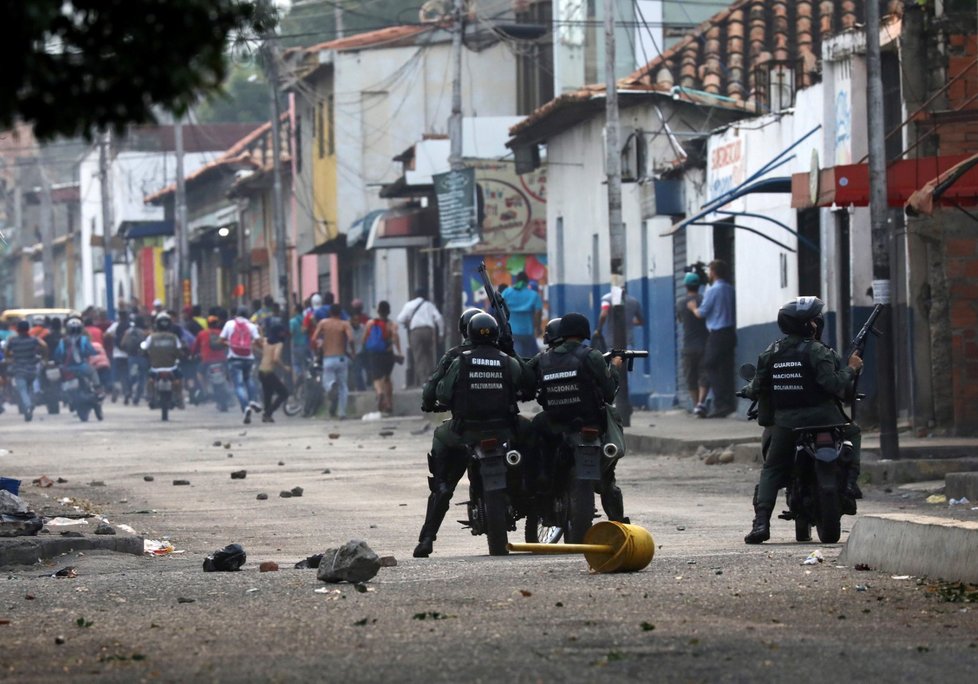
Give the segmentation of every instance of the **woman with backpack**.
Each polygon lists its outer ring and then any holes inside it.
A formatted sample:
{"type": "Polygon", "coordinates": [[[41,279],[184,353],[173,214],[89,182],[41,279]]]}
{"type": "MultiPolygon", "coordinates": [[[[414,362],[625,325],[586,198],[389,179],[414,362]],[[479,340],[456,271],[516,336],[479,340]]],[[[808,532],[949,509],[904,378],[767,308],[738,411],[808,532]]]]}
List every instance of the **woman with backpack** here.
{"type": "Polygon", "coordinates": [[[381,301],[377,307],[377,317],[370,320],[365,326],[361,346],[366,355],[368,372],[376,393],[379,411],[386,416],[393,412],[393,388],[390,376],[395,362],[399,363],[403,361],[397,324],[389,319],[391,309],[388,301],[381,301]]]}

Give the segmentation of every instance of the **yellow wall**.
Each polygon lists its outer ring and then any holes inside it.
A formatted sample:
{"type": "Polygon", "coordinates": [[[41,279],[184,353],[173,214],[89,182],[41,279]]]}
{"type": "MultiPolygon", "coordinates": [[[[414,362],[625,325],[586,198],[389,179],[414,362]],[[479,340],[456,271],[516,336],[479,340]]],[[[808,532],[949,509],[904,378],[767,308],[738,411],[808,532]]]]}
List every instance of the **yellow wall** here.
{"type": "Polygon", "coordinates": [[[304,158],[312,160],[312,183],[313,213],[317,222],[315,243],[320,244],[338,237],[337,212],[337,160],[335,148],[335,126],[331,123],[336,120],[332,105],[333,82],[332,73],[313,81],[309,84],[316,97],[310,102],[314,110],[312,125],[312,144],[304,158]]]}

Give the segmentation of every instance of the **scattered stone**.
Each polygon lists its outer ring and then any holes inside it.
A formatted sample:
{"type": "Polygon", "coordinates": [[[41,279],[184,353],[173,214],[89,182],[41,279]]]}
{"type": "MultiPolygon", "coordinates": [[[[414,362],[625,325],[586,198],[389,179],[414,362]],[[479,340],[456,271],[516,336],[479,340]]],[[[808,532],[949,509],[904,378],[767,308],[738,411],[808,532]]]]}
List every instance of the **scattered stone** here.
{"type": "Polygon", "coordinates": [[[383,556],[379,558],[380,567],[395,567],[398,563],[396,557],[390,555],[388,556],[383,556]]]}
{"type": "Polygon", "coordinates": [[[293,495],[291,491],[280,491],[279,497],[283,498],[292,498],[293,495]]]}
{"type": "Polygon", "coordinates": [[[84,537],[84,534],[76,531],[67,530],[60,532],[60,536],[64,537],[75,538],[80,538],[84,537]]]}
{"type": "Polygon", "coordinates": [[[306,448],[306,450],[311,450],[311,446],[307,445],[306,448]]]}
{"type": "Polygon", "coordinates": [[[278,464],[278,466],[284,466],[285,464],[285,462],[283,461],[279,461],[278,464]]]}
{"type": "Polygon", "coordinates": [[[735,458],[735,452],[731,449],[728,448],[720,453],[717,461],[721,464],[729,464],[734,462],[735,458]]]}
{"type": "Polygon", "coordinates": [[[27,513],[29,509],[25,501],[18,496],[6,490],[0,489],[0,513],[7,514],[14,514],[27,513]]]}
{"type": "Polygon", "coordinates": [[[276,562],[272,561],[264,561],[259,566],[259,570],[261,573],[270,572],[275,572],[279,570],[279,566],[276,562]]]}
{"type": "Polygon", "coordinates": [[[190,480],[178,479],[177,480],[173,480],[173,485],[176,486],[189,486],[190,484],[190,480]]]}
{"type": "Polygon", "coordinates": [[[223,445],[226,450],[229,450],[231,447],[231,443],[229,442],[225,442],[223,445]]]}
{"type": "Polygon", "coordinates": [[[152,482],[156,479],[151,475],[147,475],[143,477],[144,481],[148,482],[152,482]]]}
{"type": "Polygon", "coordinates": [[[68,480],[62,477],[58,477],[56,481],[59,484],[64,484],[68,483],[68,480]]]}
{"type": "Polygon", "coordinates": [[[66,643],[66,638],[62,635],[57,635],[54,641],[56,645],[62,645],[66,643]]]}
{"type": "Polygon", "coordinates": [[[259,493],[256,498],[258,500],[267,500],[268,498],[268,494],[266,493],[259,493]]]}
{"type": "Polygon", "coordinates": [[[76,578],[78,573],[77,574],[77,569],[73,566],[68,566],[52,574],[51,577],[62,578],[76,578]]]}
{"type": "Polygon", "coordinates": [[[322,471],[322,474],[331,474],[331,469],[327,468],[322,471]]]}
{"type": "MultiPolygon", "coordinates": [[[[333,440],[338,439],[342,436],[338,433],[328,433],[328,438],[333,440]]],[[[306,447],[309,448],[311,447],[306,447]]]]}
{"type": "Polygon", "coordinates": [[[237,471],[230,472],[230,479],[245,479],[247,474],[247,470],[241,470],[237,471]]]}
{"type": "Polygon", "coordinates": [[[186,597],[178,597],[177,600],[178,604],[186,604],[195,603],[197,599],[186,597]]]}
{"type": "Polygon", "coordinates": [[[92,487],[102,487],[106,486],[105,482],[103,481],[94,481],[87,483],[92,487]]]}
{"type": "Polygon", "coordinates": [[[704,459],[704,463],[707,465],[715,465],[719,463],[720,457],[720,452],[717,450],[712,450],[707,453],[704,459]]]}
{"type": "Polygon", "coordinates": [[[296,563],[294,567],[298,569],[319,568],[324,554],[314,554],[296,563]]]}
{"type": "Polygon", "coordinates": [[[112,526],[107,523],[103,521],[99,524],[93,534],[100,535],[115,535],[117,534],[115,530],[112,526]]]}
{"type": "Polygon", "coordinates": [[[247,557],[246,552],[240,544],[232,543],[206,557],[203,563],[203,572],[230,572],[239,571],[242,566],[246,563],[247,557]]]}
{"type": "Polygon", "coordinates": [[[353,583],[368,581],[374,577],[381,567],[378,556],[369,547],[364,540],[352,540],[337,549],[330,549],[324,552],[323,559],[319,567],[317,578],[325,582],[338,582],[345,581],[353,583]]]}
{"type": "Polygon", "coordinates": [[[368,528],[372,529],[376,529],[377,527],[377,525],[376,524],[372,524],[368,526],[370,527],[368,528]]]}
{"type": "Polygon", "coordinates": [[[300,497],[302,496],[304,491],[302,487],[297,486],[293,488],[292,487],[291,494],[293,497],[300,497]]]}
{"type": "Polygon", "coordinates": [[[218,447],[222,446],[222,442],[219,440],[215,440],[212,444],[213,447],[218,447]]]}
{"type": "Polygon", "coordinates": [[[379,436],[384,437],[389,437],[394,435],[394,432],[390,430],[384,430],[379,432],[379,436]]]}
{"type": "Polygon", "coordinates": [[[680,525],[676,527],[677,532],[678,531],[685,531],[687,527],[680,525]]]}
{"type": "Polygon", "coordinates": [[[232,458],[234,457],[233,453],[228,453],[227,456],[228,458],[232,458]]]}
{"type": "Polygon", "coordinates": [[[395,450],[397,449],[397,445],[393,445],[389,447],[389,450],[395,450]]]}
{"type": "Polygon", "coordinates": [[[695,453],[696,458],[702,460],[710,453],[710,449],[709,449],[703,445],[699,445],[695,453]]]}
{"type": "Polygon", "coordinates": [[[362,583],[355,583],[354,586],[355,590],[359,593],[366,593],[369,591],[366,585],[362,583]]]}
{"type": "Polygon", "coordinates": [[[714,571],[715,575],[721,575],[723,574],[723,570],[719,568],[715,568],[714,571]]]}
{"type": "Polygon", "coordinates": [[[33,480],[33,484],[38,487],[45,488],[51,488],[55,482],[45,475],[40,476],[40,477],[33,480]]]}

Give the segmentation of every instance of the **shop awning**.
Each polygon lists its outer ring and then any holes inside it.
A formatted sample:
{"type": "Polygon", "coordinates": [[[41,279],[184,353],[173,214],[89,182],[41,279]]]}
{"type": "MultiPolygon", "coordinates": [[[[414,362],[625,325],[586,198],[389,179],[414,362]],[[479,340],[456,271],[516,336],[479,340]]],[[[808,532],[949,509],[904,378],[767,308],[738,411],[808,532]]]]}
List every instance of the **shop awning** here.
{"type": "MultiPolygon", "coordinates": [[[[935,206],[978,205],[978,161],[967,155],[950,155],[901,160],[891,163],[887,168],[888,206],[896,207],[908,206],[913,195],[919,191],[924,193],[918,196],[922,212],[927,203],[927,185],[939,191],[935,197],[930,193],[930,210],[922,213],[930,213],[935,206]]],[[[792,175],[792,208],[843,206],[868,206],[870,195],[869,169],[867,164],[854,164],[822,169],[813,180],[812,172],[792,175]]]]}
{"type": "Polygon", "coordinates": [[[120,228],[125,239],[135,239],[164,236],[170,236],[174,235],[174,224],[172,220],[163,220],[161,221],[126,221],[121,223],[120,228]]]}
{"type": "Polygon", "coordinates": [[[352,247],[356,246],[360,243],[366,241],[374,224],[384,215],[387,210],[381,209],[372,211],[355,221],[348,230],[346,236],[346,247],[352,247]]]}
{"type": "Polygon", "coordinates": [[[374,223],[367,241],[367,249],[387,248],[430,247],[438,237],[438,214],[434,208],[409,207],[399,207],[387,211],[380,220],[374,223]]]}

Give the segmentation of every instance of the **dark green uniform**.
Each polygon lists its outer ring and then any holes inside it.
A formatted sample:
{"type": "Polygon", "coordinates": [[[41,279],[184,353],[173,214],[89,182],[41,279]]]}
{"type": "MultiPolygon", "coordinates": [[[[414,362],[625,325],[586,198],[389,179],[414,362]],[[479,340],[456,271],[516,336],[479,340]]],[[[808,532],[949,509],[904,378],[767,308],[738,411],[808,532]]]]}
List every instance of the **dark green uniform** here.
{"type": "MultiPolygon", "coordinates": [[[[802,427],[848,423],[840,403],[851,391],[856,372],[847,366],[836,351],[815,340],[789,335],[768,347],[758,358],[757,373],[745,390],[748,398],[758,400],[758,423],[764,427],[765,459],[755,497],[755,508],[771,512],[775,505],[778,491],[789,482],[795,454],[796,434],[791,430],[802,427]]],[[[852,484],[858,476],[861,435],[858,426],[851,424],[843,430],[843,437],[853,443],[853,456],[849,480],[852,484]]]]}
{"type": "MultiPolygon", "coordinates": [[[[611,406],[617,393],[620,378],[618,368],[608,364],[601,353],[592,348],[584,347],[579,340],[570,339],[550,350],[539,354],[527,363],[527,371],[535,377],[539,393],[538,400],[545,409],[532,420],[533,431],[543,463],[542,474],[548,481],[556,449],[565,433],[576,431],[589,423],[599,426],[607,439],[610,434],[621,434],[621,420],[611,406]]],[[[610,520],[624,521],[623,500],[615,478],[616,459],[606,463],[602,473],[601,492],[602,507],[610,520]]],[[[619,444],[619,457],[624,454],[623,444],[619,444]]]]}
{"type": "Polygon", "coordinates": [[[433,412],[436,410],[437,398],[437,386],[447,373],[453,361],[463,352],[472,349],[473,345],[466,339],[462,344],[450,349],[443,355],[431,376],[425,383],[422,389],[422,411],[427,412],[433,412]]]}
{"type": "Polygon", "coordinates": [[[516,401],[519,395],[533,390],[526,385],[527,377],[521,361],[500,352],[495,346],[466,344],[461,347],[446,369],[440,363],[423,390],[423,406],[434,406],[434,400],[452,411],[452,417],[435,429],[429,461],[429,495],[426,518],[419,537],[419,546],[414,556],[427,556],[450,504],[452,494],[467,467],[465,447],[489,436],[507,439],[516,450],[525,451],[530,435],[530,422],[519,416],[516,401]]]}

